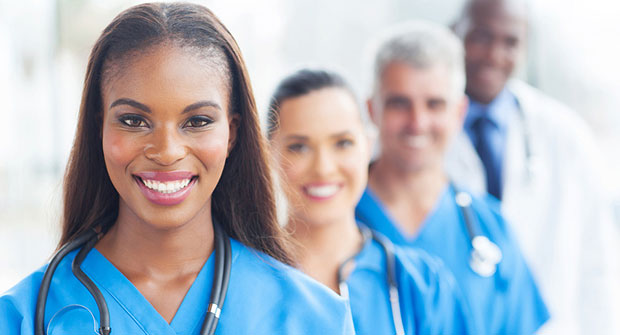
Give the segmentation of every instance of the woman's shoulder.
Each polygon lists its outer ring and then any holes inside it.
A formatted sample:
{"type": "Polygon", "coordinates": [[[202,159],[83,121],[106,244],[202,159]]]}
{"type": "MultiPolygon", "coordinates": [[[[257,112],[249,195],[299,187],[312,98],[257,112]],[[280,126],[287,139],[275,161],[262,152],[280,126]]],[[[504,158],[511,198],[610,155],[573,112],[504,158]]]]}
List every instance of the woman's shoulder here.
{"type": "Polygon", "coordinates": [[[233,254],[233,262],[229,292],[226,299],[226,303],[236,306],[246,306],[254,308],[261,305],[261,310],[252,312],[271,316],[263,318],[253,318],[245,321],[260,320],[262,325],[252,325],[261,328],[265,327],[290,332],[296,330],[304,332],[302,327],[308,327],[315,332],[331,329],[342,329],[335,334],[347,334],[352,330],[350,313],[345,301],[333,291],[296,269],[239,242],[231,239],[233,254]],[[275,322],[268,326],[269,322],[275,322]]]}
{"type": "Polygon", "coordinates": [[[23,279],[7,291],[0,295],[0,310],[3,310],[8,304],[23,305],[37,297],[39,289],[47,264],[46,264],[23,279]]]}
{"type": "Polygon", "coordinates": [[[244,245],[232,239],[233,250],[238,250],[236,256],[233,251],[233,271],[236,271],[238,276],[245,278],[251,278],[256,285],[260,285],[261,290],[268,289],[278,290],[292,297],[296,296],[301,299],[306,300],[310,303],[317,301],[332,303],[339,306],[342,301],[340,297],[323,285],[298,270],[271,257],[259,251],[244,245]]]}
{"type": "MultiPolygon", "coordinates": [[[[34,332],[34,329],[30,332],[23,330],[33,328],[35,309],[40,288],[48,264],[44,265],[23,279],[9,290],[0,295],[0,329],[9,329],[17,325],[15,318],[23,319],[22,331],[24,334],[34,332]],[[11,322],[8,328],[5,328],[5,322],[11,322]]],[[[73,259],[78,251],[76,250],[69,253],[59,262],[50,286],[55,291],[57,296],[65,296],[70,294],[75,291],[75,284],[80,283],[75,279],[71,279],[72,275],[71,264],[73,259]]],[[[22,334],[19,332],[8,332],[8,334],[22,334]]]]}
{"type": "Polygon", "coordinates": [[[34,318],[36,302],[41,282],[47,265],[33,272],[7,291],[0,295],[0,329],[2,329],[2,334],[30,334],[34,333],[34,318]]]}

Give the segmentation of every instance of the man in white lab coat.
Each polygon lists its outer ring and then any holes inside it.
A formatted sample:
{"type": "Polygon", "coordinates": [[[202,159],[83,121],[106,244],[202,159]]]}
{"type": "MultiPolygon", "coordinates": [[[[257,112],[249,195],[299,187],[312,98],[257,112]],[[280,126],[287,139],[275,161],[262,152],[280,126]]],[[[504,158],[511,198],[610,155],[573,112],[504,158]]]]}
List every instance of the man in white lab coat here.
{"type": "Polygon", "coordinates": [[[604,185],[604,172],[596,143],[584,122],[571,110],[524,83],[510,78],[516,63],[523,54],[527,32],[527,8],[522,2],[505,0],[471,0],[453,29],[464,41],[466,56],[467,93],[470,102],[463,131],[455,141],[446,159],[446,170],[456,184],[476,192],[487,192],[502,200],[502,212],[510,221],[549,307],[551,319],[540,332],[548,334],[618,334],[620,276],[618,272],[620,255],[617,251],[618,232],[612,222],[613,212],[604,185]]]}

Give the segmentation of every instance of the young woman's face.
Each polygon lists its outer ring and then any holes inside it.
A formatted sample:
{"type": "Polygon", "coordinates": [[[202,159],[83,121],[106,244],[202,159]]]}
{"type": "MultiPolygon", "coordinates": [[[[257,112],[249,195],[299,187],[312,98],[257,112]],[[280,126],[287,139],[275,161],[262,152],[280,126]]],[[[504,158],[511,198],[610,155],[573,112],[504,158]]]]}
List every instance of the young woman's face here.
{"type": "Polygon", "coordinates": [[[361,196],[366,184],[369,155],[367,140],[355,101],[347,91],[341,88],[325,88],[300,97],[285,100],[280,107],[280,119],[279,127],[272,136],[272,146],[283,174],[281,178],[281,183],[289,202],[289,215],[312,224],[324,224],[353,215],[355,206],[361,196]]]}
{"type": "Polygon", "coordinates": [[[105,78],[102,85],[103,109],[102,145],[107,170],[113,184],[120,196],[120,212],[161,228],[174,228],[190,221],[210,215],[210,204],[211,196],[221,176],[227,155],[234,141],[236,133],[236,118],[228,114],[229,89],[224,77],[213,65],[194,53],[174,46],[164,45],[137,56],[113,71],[109,78],[105,78]]]}

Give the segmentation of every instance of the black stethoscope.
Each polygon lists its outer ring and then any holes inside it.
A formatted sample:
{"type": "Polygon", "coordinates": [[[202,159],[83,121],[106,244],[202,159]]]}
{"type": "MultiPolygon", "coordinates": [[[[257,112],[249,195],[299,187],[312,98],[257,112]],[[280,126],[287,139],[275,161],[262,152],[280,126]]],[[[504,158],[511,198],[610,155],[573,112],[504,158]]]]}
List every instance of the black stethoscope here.
{"type": "MultiPolygon", "coordinates": [[[[365,226],[360,224],[359,227],[363,237],[362,245],[365,246],[370,239],[373,239],[379,243],[383,249],[385,253],[387,272],[387,281],[389,289],[389,293],[392,313],[392,319],[394,327],[396,331],[396,335],[405,335],[400,308],[400,300],[397,286],[395,270],[395,259],[392,242],[377,234],[365,226]]],[[[337,273],[340,292],[341,296],[348,301],[349,299],[349,293],[348,286],[344,277],[344,269],[349,262],[359,255],[359,252],[345,260],[340,266],[337,273]]]]}
{"type": "Polygon", "coordinates": [[[498,265],[502,258],[502,253],[499,247],[485,236],[476,233],[473,223],[477,222],[471,209],[472,198],[468,193],[458,190],[454,184],[450,184],[455,193],[455,201],[463,216],[472,249],[470,254],[469,265],[474,272],[483,277],[489,277],[495,274],[498,265]]]}
{"type": "MultiPolygon", "coordinates": [[[[63,246],[54,256],[44,274],[37,299],[35,314],[35,335],[45,335],[44,319],[46,303],[53,275],[60,262],[67,254],[76,249],[83,246],[74,259],[72,265],[72,270],[77,279],[86,287],[96,301],[100,316],[100,323],[99,334],[104,335],[109,335],[111,332],[109,312],[106,301],[101,292],[90,278],[80,268],[83,261],[88,254],[103,235],[93,230],[89,231],[63,246]]],[[[215,255],[215,270],[208,308],[201,330],[200,335],[214,334],[226,295],[229,282],[232,258],[230,241],[215,219],[213,225],[214,233],[215,255]]]]}

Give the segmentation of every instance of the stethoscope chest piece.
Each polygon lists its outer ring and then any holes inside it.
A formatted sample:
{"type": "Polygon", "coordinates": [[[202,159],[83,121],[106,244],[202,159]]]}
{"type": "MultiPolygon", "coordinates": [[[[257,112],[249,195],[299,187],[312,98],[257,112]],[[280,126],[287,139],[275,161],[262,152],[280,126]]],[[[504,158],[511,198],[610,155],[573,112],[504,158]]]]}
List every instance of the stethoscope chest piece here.
{"type": "Polygon", "coordinates": [[[476,221],[471,209],[473,199],[468,193],[460,191],[459,192],[453,184],[455,191],[455,202],[461,210],[465,221],[465,225],[469,236],[472,249],[469,261],[470,268],[476,273],[483,277],[490,277],[494,275],[497,269],[497,266],[502,259],[502,253],[499,247],[485,236],[477,234],[474,225],[476,221]]]}
{"type": "Polygon", "coordinates": [[[470,260],[470,266],[473,271],[483,277],[489,277],[494,275],[497,269],[497,266],[502,259],[502,255],[501,251],[497,245],[484,236],[478,235],[472,239],[472,248],[470,260]]]}

